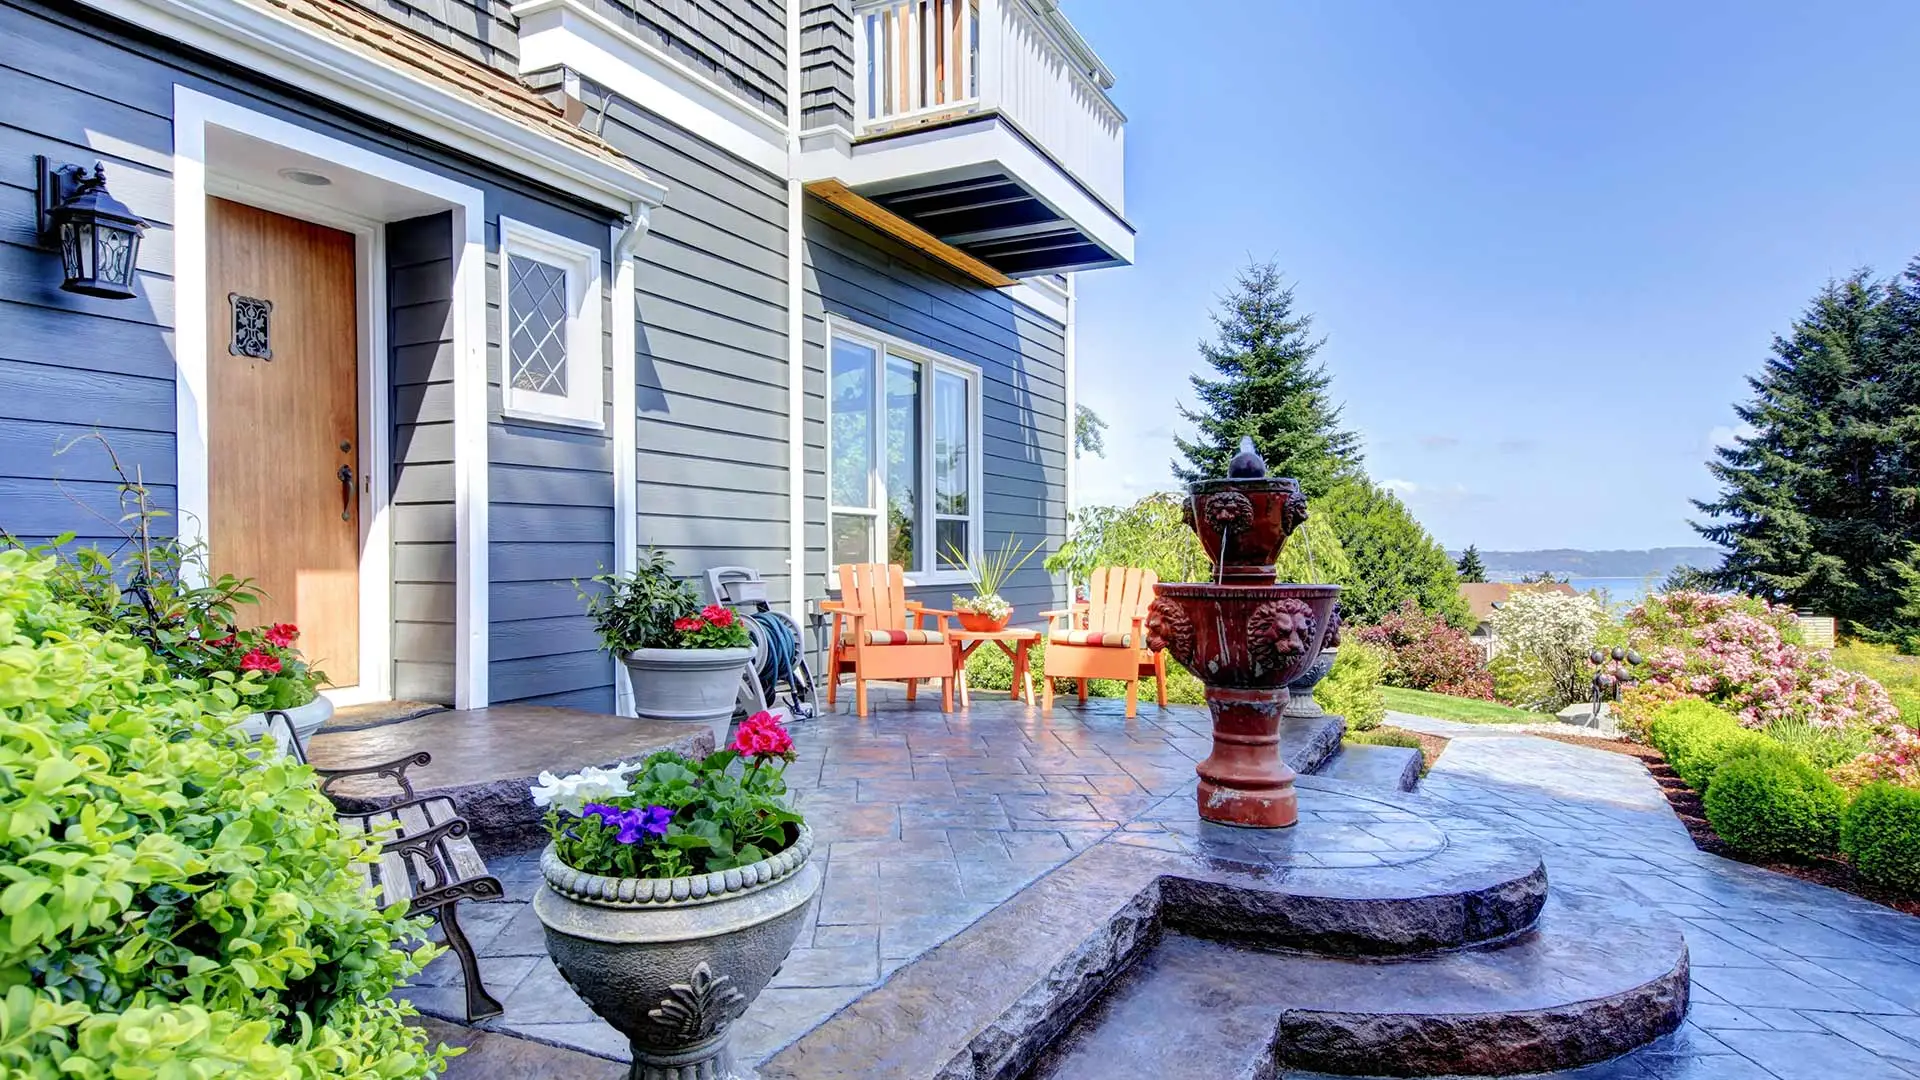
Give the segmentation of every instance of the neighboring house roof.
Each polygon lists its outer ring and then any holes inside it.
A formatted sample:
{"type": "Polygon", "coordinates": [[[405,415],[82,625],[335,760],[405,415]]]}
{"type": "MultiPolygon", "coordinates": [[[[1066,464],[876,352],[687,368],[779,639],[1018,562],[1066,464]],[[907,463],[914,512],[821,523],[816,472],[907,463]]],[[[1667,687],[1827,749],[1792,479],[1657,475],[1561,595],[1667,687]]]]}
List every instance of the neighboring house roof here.
{"type": "Polygon", "coordinates": [[[1486,622],[1496,605],[1504,602],[1516,591],[1543,591],[1574,595],[1578,592],[1569,584],[1562,583],[1546,584],[1520,584],[1500,582],[1464,583],[1459,585],[1460,594],[1467,602],[1471,614],[1476,623],[1486,622]]]}
{"type": "Polygon", "coordinates": [[[472,100],[530,130],[598,158],[645,181],[645,174],[608,142],[568,121],[559,106],[510,76],[480,64],[395,23],[341,0],[246,0],[256,6],[281,11],[308,29],[413,77],[432,83],[441,89],[472,100]]]}

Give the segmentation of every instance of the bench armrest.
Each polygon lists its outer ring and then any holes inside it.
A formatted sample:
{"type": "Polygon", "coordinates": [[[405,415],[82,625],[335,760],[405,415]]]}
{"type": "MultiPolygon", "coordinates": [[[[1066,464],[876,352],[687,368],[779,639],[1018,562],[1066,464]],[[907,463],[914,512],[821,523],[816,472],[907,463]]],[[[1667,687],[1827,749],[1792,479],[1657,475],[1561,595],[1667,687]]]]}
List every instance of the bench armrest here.
{"type": "Polygon", "coordinates": [[[342,780],[366,776],[384,776],[393,780],[402,793],[398,798],[406,803],[417,800],[416,792],[406,774],[411,767],[424,767],[431,763],[431,754],[426,751],[420,751],[405,757],[377,764],[340,768],[314,768],[321,781],[319,786],[321,793],[330,797],[333,785],[342,780]]]}

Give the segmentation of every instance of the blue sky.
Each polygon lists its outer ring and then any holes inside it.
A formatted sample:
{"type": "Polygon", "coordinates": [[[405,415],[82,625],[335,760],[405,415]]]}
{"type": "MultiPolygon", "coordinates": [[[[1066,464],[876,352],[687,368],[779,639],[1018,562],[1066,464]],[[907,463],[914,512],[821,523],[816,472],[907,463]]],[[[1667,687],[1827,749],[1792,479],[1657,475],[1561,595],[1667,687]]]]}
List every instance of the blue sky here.
{"type": "Polygon", "coordinates": [[[1912,80],[1920,50],[1920,5],[1909,3],[1625,3],[1229,0],[1172,6],[1158,0],[1068,0],[1068,15],[1118,76],[1115,98],[1129,117],[1127,215],[1139,231],[1135,266],[1080,277],[1079,396],[1110,421],[1107,460],[1082,459],[1081,502],[1112,502],[1170,486],[1171,437],[1212,305],[1247,258],[1276,258],[1328,341],[1321,354],[1376,479],[1394,485],[1443,544],[1488,548],[1630,548],[1697,543],[1687,499],[1714,491],[1703,464],[1714,441],[1729,438],[1745,379],[1823,281],[1864,265],[1889,274],[1920,251],[1920,130],[1912,80]]]}

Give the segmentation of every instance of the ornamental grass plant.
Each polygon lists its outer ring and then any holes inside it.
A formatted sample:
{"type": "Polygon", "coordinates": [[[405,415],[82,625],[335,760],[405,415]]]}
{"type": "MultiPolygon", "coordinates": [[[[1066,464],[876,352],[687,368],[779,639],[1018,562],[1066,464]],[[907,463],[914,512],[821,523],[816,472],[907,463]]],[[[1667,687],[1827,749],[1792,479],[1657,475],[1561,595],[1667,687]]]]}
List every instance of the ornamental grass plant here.
{"type": "Polygon", "coordinates": [[[258,675],[216,671],[204,682],[177,678],[130,634],[95,627],[92,613],[54,594],[55,560],[14,549],[0,555],[0,853],[0,1075],[38,1080],[135,1080],[213,1077],[253,1080],[413,1080],[439,1074],[447,1057],[406,1021],[414,1010],[389,995],[430,957],[421,924],[404,918],[404,905],[381,911],[352,864],[374,858],[366,840],[343,837],[310,769],[262,751],[236,729],[248,708],[242,684],[258,675]]]}

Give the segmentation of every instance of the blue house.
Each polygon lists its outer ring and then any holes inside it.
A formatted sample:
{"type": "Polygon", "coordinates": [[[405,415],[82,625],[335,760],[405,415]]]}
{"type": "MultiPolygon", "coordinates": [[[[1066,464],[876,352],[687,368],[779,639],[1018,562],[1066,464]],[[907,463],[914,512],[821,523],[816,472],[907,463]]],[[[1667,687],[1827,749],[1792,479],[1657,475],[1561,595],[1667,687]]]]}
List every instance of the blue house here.
{"type": "MultiPolygon", "coordinates": [[[[794,612],[831,596],[836,562],[901,561],[920,596],[941,606],[965,583],[947,552],[981,552],[1013,535],[1051,550],[1062,538],[1074,495],[1075,275],[1131,262],[1134,236],[1124,217],[1124,118],[1107,97],[1113,78],[1051,0],[0,0],[0,527],[18,537],[114,544],[120,467],[139,476],[184,532],[206,538],[214,570],[256,578],[272,597],[264,617],[297,622],[338,703],[419,700],[469,707],[516,702],[614,710],[621,678],[584,618],[573,582],[662,547],[686,574],[720,564],[753,567],[794,612]],[[102,163],[108,190],[148,224],[126,299],[73,292],[38,212],[41,157],[48,173],[102,163]]],[[[1028,613],[1057,603],[1064,588],[1033,561],[1007,596],[1028,613]]]]}

